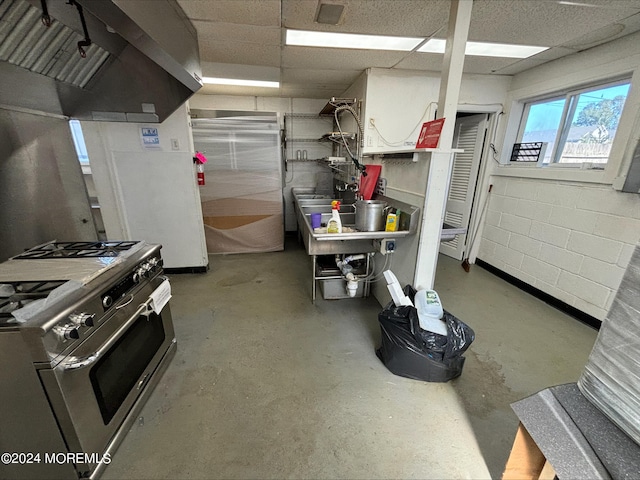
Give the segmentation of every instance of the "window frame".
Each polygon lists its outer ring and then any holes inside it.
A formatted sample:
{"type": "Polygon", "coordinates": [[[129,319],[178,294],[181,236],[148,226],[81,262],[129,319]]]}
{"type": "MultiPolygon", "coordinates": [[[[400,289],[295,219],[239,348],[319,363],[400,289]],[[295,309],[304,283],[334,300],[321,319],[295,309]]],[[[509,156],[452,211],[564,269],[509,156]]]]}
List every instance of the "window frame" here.
{"type": "MultiPolygon", "coordinates": [[[[565,103],[556,134],[553,148],[550,155],[550,161],[544,164],[541,159],[538,163],[538,167],[549,168],[583,168],[584,164],[590,162],[561,163],[559,160],[571,128],[571,123],[577,108],[579,96],[587,92],[626,84],[630,86],[618,122],[622,118],[632,86],[633,74],[611,79],[605,79],[585,85],[573,87],[534,98],[521,101],[522,111],[519,121],[515,143],[521,143],[531,106],[544,103],[565,99],[565,103]],[[562,149],[558,149],[561,144],[562,149]]],[[[604,169],[610,162],[610,155],[606,162],[600,164],[604,169]]],[[[618,138],[617,133],[611,144],[612,148],[618,138]]]]}

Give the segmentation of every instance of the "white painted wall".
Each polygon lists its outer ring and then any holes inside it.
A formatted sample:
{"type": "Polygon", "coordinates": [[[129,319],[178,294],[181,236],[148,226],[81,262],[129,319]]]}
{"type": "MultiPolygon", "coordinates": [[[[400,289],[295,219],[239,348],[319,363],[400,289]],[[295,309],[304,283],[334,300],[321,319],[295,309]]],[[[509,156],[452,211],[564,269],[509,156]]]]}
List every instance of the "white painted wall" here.
{"type": "MultiPolygon", "coordinates": [[[[406,70],[372,68],[367,70],[367,83],[364,121],[365,125],[365,142],[364,153],[400,150],[414,147],[422,124],[435,118],[440,85],[440,72],[418,72],[406,70]],[[370,119],[374,120],[375,128],[370,125],[370,119]]],[[[472,106],[475,110],[484,105],[487,111],[494,111],[497,105],[503,104],[512,78],[507,76],[473,75],[463,75],[459,101],[459,111],[472,106]]]]}
{"type": "MultiPolygon", "coordinates": [[[[435,118],[440,86],[440,73],[372,68],[366,71],[364,87],[360,87],[355,93],[365,93],[363,111],[365,155],[414,148],[422,123],[435,118]],[[375,127],[370,125],[370,119],[374,119],[375,127]]],[[[422,208],[424,201],[429,169],[429,161],[413,162],[409,159],[398,160],[387,156],[381,157],[365,157],[365,163],[382,164],[381,176],[387,179],[387,196],[422,208]]],[[[511,79],[507,76],[463,75],[458,110],[485,111],[495,111],[504,102],[511,79]]],[[[393,254],[391,268],[402,285],[413,284],[418,249],[419,237],[417,235],[397,240],[397,252],[393,254]]],[[[373,294],[383,306],[391,299],[383,280],[373,285],[373,294]]],[[[376,255],[376,265],[382,265],[385,259],[380,255],[376,255]]],[[[351,96],[354,92],[350,89],[344,96],[351,96]]]]}
{"type": "Polygon", "coordinates": [[[640,195],[617,192],[613,187],[624,177],[632,151],[640,136],[640,52],[637,47],[640,41],[640,35],[634,34],[616,41],[535,68],[514,77],[507,100],[506,121],[502,122],[497,144],[502,146],[502,158],[511,150],[520,116],[519,101],[587,83],[632,74],[632,85],[613,146],[610,160],[604,172],[546,168],[500,166],[491,163],[487,182],[494,185],[482,233],[478,257],[525,282],[600,320],[604,319],[618,288],[633,249],[640,238],[640,195]]]}
{"type": "MultiPolygon", "coordinates": [[[[263,97],[251,97],[195,94],[189,101],[189,107],[196,109],[245,111],[254,111],[275,112],[279,114],[280,127],[283,128],[283,117],[285,113],[316,114],[325,106],[328,100],[316,99],[263,97]]],[[[296,231],[296,220],[291,191],[292,187],[314,187],[316,183],[316,174],[326,172],[327,168],[318,163],[312,162],[288,162],[283,181],[284,185],[283,194],[285,205],[285,231],[296,231]]],[[[324,119],[299,119],[293,118],[291,123],[294,135],[298,138],[318,138],[332,130],[332,124],[330,120],[324,119]]],[[[330,143],[309,143],[305,142],[289,145],[287,156],[295,155],[297,150],[307,150],[307,159],[320,158],[331,155],[330,143]]]]}
{"type": "Polygon", "coordinates": [[[615,192],[610,186],[520,178],[492,177],[493,187],[487,213],[478,257],[492,265],[590,315],[602,320],[610,307],[634,248],[640,237],[640,195],[615,192]]]}

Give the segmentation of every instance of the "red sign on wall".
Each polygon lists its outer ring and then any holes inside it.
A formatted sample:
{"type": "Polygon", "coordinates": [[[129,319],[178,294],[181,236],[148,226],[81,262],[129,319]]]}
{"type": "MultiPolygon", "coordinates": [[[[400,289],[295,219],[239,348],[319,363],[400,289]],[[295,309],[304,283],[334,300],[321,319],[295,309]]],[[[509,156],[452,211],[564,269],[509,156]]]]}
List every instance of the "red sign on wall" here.
{"type": "Polygon", "coordinates": [[[441,118],[423,124],[416,146],[417,149],[424,148],[437,148],[440,136],[445,119],[441,118]]]}

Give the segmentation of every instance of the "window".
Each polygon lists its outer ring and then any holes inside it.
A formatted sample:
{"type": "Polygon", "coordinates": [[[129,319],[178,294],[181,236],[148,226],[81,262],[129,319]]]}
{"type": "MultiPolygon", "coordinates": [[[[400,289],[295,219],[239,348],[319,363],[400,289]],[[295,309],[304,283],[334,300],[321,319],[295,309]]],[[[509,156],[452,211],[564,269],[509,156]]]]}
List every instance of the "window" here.
{"type": "Polygon", "coordinates": [[[80,122],[77,120],[70,120],[69,123],[75,148],[78,158],[81,164],[89,164],[89,159],[80,122]]]}
{"type": "Polygon", "coordinates": [[[606,164],[609,158],[609,154],[628,92],[630,85],[630,80],[626,80],[572,91],[563,96],[558,95],[542,100],[526,103],[517,142],[546,142],[547,146],[543,164],[581,164],[587,162],[594,164],[606,164]]]}

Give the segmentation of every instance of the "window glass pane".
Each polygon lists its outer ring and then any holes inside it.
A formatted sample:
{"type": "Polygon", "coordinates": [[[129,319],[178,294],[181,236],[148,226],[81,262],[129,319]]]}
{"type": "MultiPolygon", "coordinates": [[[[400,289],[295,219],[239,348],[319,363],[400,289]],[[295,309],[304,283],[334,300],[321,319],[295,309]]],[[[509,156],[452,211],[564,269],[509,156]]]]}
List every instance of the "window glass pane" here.
{"type": "Polygon", "coordinates": [[[626,83],[621,85],[609,86],[584,92],[574,96],[577,105],[571,121],[568,133],[558,163],[578,163],[589,162],[606,164],[608,160],[611,146],[615,136],[621,113],[626,99],[630,84],[626,83]]]}
{"type": "Polygon", "coordinates": [[[545,164],[549,162],[556,140],[566,101],[564,97],[534,104],[530,104],[523,133],[520,141],[524,143],[529,142],[546,142],[548,143],[544,160],[545,164]]]}
{"type": "Polygon", "coordinates": [[[77,155],[80,163],[89,163],[89,159],[80,122],[77,120],[70,120],[69,123],[77,155]]]}

